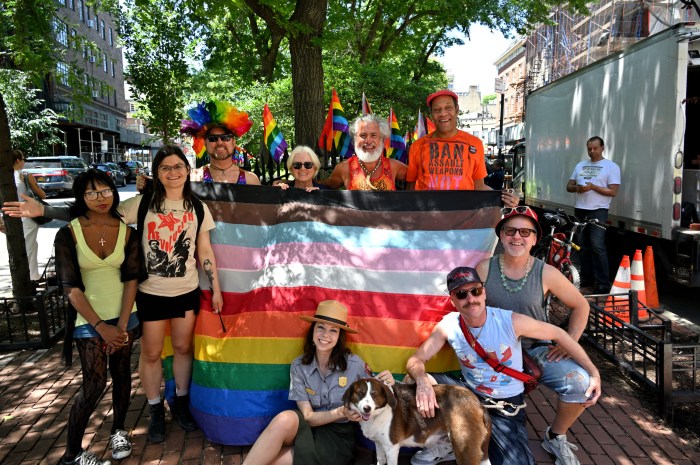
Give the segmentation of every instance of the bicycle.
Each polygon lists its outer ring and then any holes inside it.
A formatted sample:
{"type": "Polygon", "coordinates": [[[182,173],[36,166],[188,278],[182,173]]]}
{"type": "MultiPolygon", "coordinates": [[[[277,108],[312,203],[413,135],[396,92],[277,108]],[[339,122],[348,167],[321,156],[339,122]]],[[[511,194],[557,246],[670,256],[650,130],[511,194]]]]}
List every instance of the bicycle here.
{"type": "Polygon", "coordinates": [[[533,256],[558,269],[576,288],[580,290],[580,272],[572,262],[571,257],[572,250],[579,251],[581,247],[573,242],[577,233],[587,226],[591,225],[605,229],[607,228],[596,219],[588,219],[581,222],[574,216],[568,214],[561,208],[554,211],[545,211],[542,215],[544,226],[550,228],[549,234],[544,236],[533,251],[533,256]],[[555,232],[558,228],[561,232],[555,232]],[[563,232],[566,228],[569,232],[563,232]]]}

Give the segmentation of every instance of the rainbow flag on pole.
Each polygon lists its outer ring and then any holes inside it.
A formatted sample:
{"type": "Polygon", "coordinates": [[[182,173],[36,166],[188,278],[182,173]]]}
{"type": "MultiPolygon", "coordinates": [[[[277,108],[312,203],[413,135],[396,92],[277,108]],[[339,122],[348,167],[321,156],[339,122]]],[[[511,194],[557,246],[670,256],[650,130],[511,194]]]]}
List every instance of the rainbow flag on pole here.
{"type": "MultiPolygon", "coordinates": [[[[361,333],[348,336],[349,346],[376,372],[387,369],[402,378],[408,358],[429,335],[437,321],[451,308],[446,290],[445,277],[454,266],[473,265],[490,255],[497,239],[492,229],[500,218],[500,193],[493,191],[363,192],[349,191],[327,191],[308,193],[300,189],[283,190],[264,186],[253,189],[238,185],[193,183],[193,191],[209,206],[217,226],[211,233],[224,300],[222,316],[226,329],[224,333],[218,316],[211,311],[208,281],[201,272],[202,301],[195,329],[193,378],[190,391],[192,413],[207,439],[217,444],[251,445],[276,413],[296,406],[288,400],[289,365],[302,351],[302,337],[309,326],[298,319],[299,315],[313,315],[319,301],[335,298],[349,307],[349,324],[361,333]]],[[[459,365],[451,350],[447,348],[427,364],[430,371],[456,371],[459,365]]],[[[175,386],[170,372],[166,387],[172,397],[175,386]]]]}
{"type": "Polygon", "coordinates": [[[277,162],[279,162],[288,146],[266,102],[262,114],[263,118],[264,134],[264,139],[265,145],[273,158],[277,162]]]}
{"type": "Polygon", "coordinates": [[[406,150],[406,145],[402,136],[400,130],[395,113],[391,107],[388,119],[391,134],[389,139],[385,141],[386,156],[390,158],[394,158],[404,163],[406,162],[407,155],[406,150]]]}
{"type": "Polygon", "coordinates": [[[338,155],[344,158],[348,158],[354,154],[354,150],[351,137],[349,133],[349,124],[335,89],[333,89],[331,102],[325,124],[319,139],[318,145],[327,152],[330,152],[334,146],[338,155]]]}

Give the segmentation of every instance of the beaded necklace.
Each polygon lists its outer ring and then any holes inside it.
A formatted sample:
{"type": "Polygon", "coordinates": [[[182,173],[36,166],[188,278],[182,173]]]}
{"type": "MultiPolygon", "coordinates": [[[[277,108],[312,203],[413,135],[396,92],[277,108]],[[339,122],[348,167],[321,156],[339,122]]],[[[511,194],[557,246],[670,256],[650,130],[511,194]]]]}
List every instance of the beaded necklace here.
{"type": "Polygon", "coordinates": [[[367,180],[371,182],[371,177],[378,169],[382,162],[381,158],[377,159],[377,163],[370,173],[368,171],[363,162],[358,158],[359,163],[366,176],[367,180]]]}
{"type": "Polygon", "coordinates": [[[519,281],[519,285],[515,288],[510,288],[507,283],[505,274],[503,270],[504,268],[504,259],[502,254],[499,258],[500,271],[500,275],[502,283],[504,287],[508,292],[513,293],[519,292],[523,288],[527,281],[530,270],[531,270],[532,256],[528,256],[526,267],[525,275],[519,281]]]}

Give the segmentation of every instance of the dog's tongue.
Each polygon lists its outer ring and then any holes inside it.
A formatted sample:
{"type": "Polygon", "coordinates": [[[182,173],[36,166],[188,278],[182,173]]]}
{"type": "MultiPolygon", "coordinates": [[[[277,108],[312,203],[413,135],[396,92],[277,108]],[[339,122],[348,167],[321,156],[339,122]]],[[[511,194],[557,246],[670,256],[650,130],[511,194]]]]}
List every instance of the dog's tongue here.
{"type": "Polygon", "coordinates": [[[370,415],[368,414],[361,414],[361,416],[364,422],[365,421],[369,421],[370,419],[370,415]]]}

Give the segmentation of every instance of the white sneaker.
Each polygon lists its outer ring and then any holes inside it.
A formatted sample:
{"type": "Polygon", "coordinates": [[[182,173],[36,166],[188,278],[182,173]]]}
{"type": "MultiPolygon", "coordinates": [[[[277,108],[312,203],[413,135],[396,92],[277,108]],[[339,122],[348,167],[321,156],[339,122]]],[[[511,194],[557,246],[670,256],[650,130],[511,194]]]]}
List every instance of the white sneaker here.
{"type": "Polygon", "coordinates": [[[112,450],[112,458],[116,460],[120,460],[127,457],[131,454],[132,450],[132,446],[128,438],[128,434],[126,431],[117,429],[115,433],[110,436],[110,446],[112,450]]]}
{"type": "Polygon", "coordinates": [[[411,465],[429,465],[436,464],[447,461],[455,460],[455,456],[451,444],[448,442],[441,441],[431,446],[423,449],[414,454],[411,460],[411,465]]]}
{"type": "Polygon", "coordinates": [[[111,465],[111,462],[107,459],[99,459],[91,452],[85,450],[76,457],[73,463],[76,465],[111,465]]]}
{"type": "Polygon", "coordinates": [[[555,465],[580,465],[580,463],[573,451],[579,450],[577,446],[567,441],[566,435],[557,435],[554,439],[550,439],[549,434],[551,427],[548,427],[544,434],[544,438],[542,442],[542,446],[544,450],[556,457],[555,465]]]}

